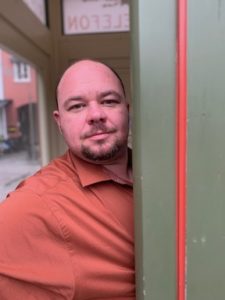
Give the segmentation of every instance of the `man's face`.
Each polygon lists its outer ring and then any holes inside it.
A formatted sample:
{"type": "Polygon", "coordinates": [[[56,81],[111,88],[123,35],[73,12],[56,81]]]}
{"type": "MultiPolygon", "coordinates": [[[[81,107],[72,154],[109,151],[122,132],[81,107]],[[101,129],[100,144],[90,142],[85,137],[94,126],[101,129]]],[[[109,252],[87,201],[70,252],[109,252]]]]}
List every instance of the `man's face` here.
{"type": "Polygon", "coordinates": [[[122,157],[125,153],[127,147],[128,125],[128,106],[120,82],[113,72],[108,68],[100,63],[89,61],[83,61],[74,65],[67,70],[60,82],[58,88],[58,111],[54,111],[54,116],[60,130],[64,137],[67,144],[74,154],[88,161],[99,163],[111,163],[122,157]]]}

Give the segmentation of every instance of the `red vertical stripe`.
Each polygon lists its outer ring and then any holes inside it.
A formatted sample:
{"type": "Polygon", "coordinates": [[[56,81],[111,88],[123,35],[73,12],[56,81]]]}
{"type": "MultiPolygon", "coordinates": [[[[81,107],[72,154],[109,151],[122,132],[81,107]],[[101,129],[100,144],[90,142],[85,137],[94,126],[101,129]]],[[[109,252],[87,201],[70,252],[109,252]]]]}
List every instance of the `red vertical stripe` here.
{"type": "Polygon", "coordinates": [[[178,281],[177,290],[177,300],[185,300],[185,290],[186,268],[185,264],[186,250],[186,135],[187,97],[187,0],[177,0],[178,7],[177,39],[177,121],[176,144],[176,160],[177,164],[176,168],[177,200],[177,277],[178,281]]]}

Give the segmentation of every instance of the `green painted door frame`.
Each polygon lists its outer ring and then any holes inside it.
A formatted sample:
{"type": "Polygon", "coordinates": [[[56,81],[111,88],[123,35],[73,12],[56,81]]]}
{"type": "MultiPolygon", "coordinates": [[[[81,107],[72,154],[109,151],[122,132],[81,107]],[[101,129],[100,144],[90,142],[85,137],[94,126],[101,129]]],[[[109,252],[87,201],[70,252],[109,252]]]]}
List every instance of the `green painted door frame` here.
{"type": "Polygon", "coordinates": [[[131,6],[131,51],[132,63],[131,72],[133,79],[132,89],[133,93],[133,140],[135,184],[136,252],[137,300],[147,299],[158,300],[175,300],[176,296],[176,219],[175,174],[175,116],[176,94],[175,90],[176,64],[176,11],[175,0],[133,0],[131,6]]]}
{"type": "Polygon", "coordinates": [[[189,0],[188,5],[188,96],[188,176],[187,235],[187,300],[220,300],[225,299],[225,1],[204,0],[204,5],[199,1],[189,0]]]}
{"type": "MultiPolygon", "coordinates": [[[[177,0],[133,0],[131,4],[131,56],[132,64],[131,73],[132,77],[133,111],[132,115],[133,131],[133,152],[135,183],[135,223],[137,300],[177,300],[176,215],[176,87],[177,0]]],[[[220,300],[225,298],[225,158],[225,0],[205,0],[203,5],[202,1],[188,0],[187,17],[188,21],[187,58],[187,113],[187,191],[186,198],[187,202],[186,247],[186,300],[220,300]]]]}

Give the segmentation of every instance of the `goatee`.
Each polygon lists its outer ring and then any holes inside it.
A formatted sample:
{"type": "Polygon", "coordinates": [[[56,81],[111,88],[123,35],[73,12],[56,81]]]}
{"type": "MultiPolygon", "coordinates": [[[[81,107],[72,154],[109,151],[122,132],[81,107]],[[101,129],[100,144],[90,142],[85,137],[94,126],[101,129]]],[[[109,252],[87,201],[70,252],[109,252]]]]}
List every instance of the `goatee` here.
{"type": "Polygon", "coordinates": [[[81,152],[82,150],[82,155],[89,160],[95,162],[102,162],[110,160],[116,157],[120,152],[123,147],[123,144],[118,142],[116,142],[108,151],[104,151],[104,145],[103,145],[101,150],[101,145],[99,145],[100,149],[98,151],[94,151],[89,148],[91,147],[82,146],[81,152]]]}

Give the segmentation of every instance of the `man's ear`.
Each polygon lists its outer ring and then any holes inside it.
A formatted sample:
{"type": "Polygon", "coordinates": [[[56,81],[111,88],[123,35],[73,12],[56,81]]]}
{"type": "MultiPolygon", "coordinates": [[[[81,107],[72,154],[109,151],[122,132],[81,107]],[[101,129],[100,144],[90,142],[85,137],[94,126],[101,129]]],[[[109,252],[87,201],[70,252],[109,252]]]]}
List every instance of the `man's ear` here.
{"type": "Polygon", "coordinates": [[[60,119],[60,115],[58,110],[54,110],[56,111],[53,111],[53,117],[56,123],[61,134],[62,134],[61,126],[60,119]]]}

